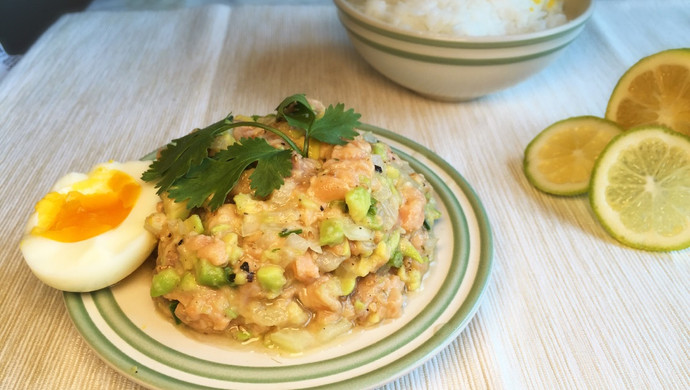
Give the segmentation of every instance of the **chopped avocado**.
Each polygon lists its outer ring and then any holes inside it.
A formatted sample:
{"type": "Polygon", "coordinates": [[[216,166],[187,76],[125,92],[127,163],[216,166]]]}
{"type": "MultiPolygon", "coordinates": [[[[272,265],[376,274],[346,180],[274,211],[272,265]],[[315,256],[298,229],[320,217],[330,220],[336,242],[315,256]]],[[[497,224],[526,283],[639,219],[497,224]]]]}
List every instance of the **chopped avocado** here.
{"type": "Polygon", "coordinates": [[[150,292],[151,297],[158,297],[168,293],[172,291],[180,282],[180,277],[177,272],[174,268],[168,268],[159,272],[153,276],[151,285],[150,292]]]}
{"type": "Polygon", "coordinates": [[[356,264],[352,271],[356,275],[362,277],[379,269],[380,267],[388,262],[391,256],[391,250],[385,241],[380,241],[377,245],[375,250],[370,256],[361,258],[356,264]]]}
{"type": "Polygon", "coordinates": [[[237,311],[230,307],[229,307],[224,310],[224,312],[225,316],[230,319],[234,319],[238,317],[238,315],[237,311]]]}
{"type": "Polygon", "coordinates": [[[398,268],[402,267],[403,263],[403,255],[399,250],[395,250],[392,255],[388,262],[388,264],[392,267],[398,268]]]}
{"type": "Polygon", "coordinates": [[[372,202],[370,193],[364,187],[355,187],[347,192],[345,196],[345,201],[348,207],[348,212],[353,220],[358,223],[363,222],[366,218],[372,202]]]}
{"type": "Polygon", "coordinates": [[[219,224],[210,229],[210,232],[212,235],[221,234],[231,229],[231,226],[227,224],[219,224]]]}
{"type": "Polygon", "coordinates": [[[425,219],[424,220],[424,225],[427,229],[431,229],[436,221],[442,216],[441,212],[436,208],[436,203],[433,198],[429,198],[427,203],[424,208],[425,219]]]}
{"type": "Polygon", "coordinates": [[[233,199],[236,205],[236,209],[238,213],[243,214],[256,214],[263,210],[263,206],[262,202],[254,199],[252,197],[250,194],[241,193],[236,195],[233,199]]]}
{"type": "Polygon", "coordinates": [[[368,228],[375,230],[382,230],[383,226],[381,216],[378,215],[377,206],[375,205],[379,202],[374,198],[371,198],[371,204],[367,212],[365,224],[368,228]]]}
{"type": "Polygon", "coordinates": [[[421,285],[422,274],[418,270],[414,269],[408,270],[404,267],[400,267],[397,274],[400,278],[405,284],[408,291],[414,291],[418,289],[421,285]]]}
{"type": "Polygon", "coordinates": [[[279,292],[287,281],[284,275],[284,270],[280,266],[276,265],[268,264],[270,265],[265,265],[260,268],[259,269],[256,274],[257,279],[262,288],[271,292],[279,292]]]}
{"type": "Polygon", "coordinates": [[[235,233],[230,232],[222,236],[222,240],[226,243],[226,250],[228,254],[228,259],[229,263],[235,265],[239,260],[244,253],[243,249],[239,245],[239,236],[235,233]]]}
{"type": "Polygon", "coordinates": [[[372,147],[372,153],[378,155],[382,157],[386,157],[387,152],[385,144],[380,142],[376,142],[371,145],[372,147]]]}
{"type": "Polygon", "coordinates": [[[387,247],[390,248],[390,256],[388,260],[388,264],[393,267],[402,267],[402,262],[403,256],[399,248],[400,238],[402,230],[398,229],[393,232],[390,235],[386,240],[387,247]]]}
{"type": "Polygon", "coordinates": [[[210,149],[216,152],[226,149],[231,145],[235,144],[236,140],[232,134],[232,130],[228,130],[215,137],[213,141],[210,146],[210,149]]]}
{"type": "Polygon", "coordinates": [[[356,300],[354,303],[354,309],[358,311],[361,311],[366,309],[365,303],[359,300],[356,300]]]}
{"type": "Polygon", "coordinates": [[[240,272],[236,274],[235,273],[234,284],[237,286],[245,284],[249,281],[248,273],[246,272],[240,272]]]}
{"type": "Polygon", "coordinates": [[[392,166],[386,166],[386,172],[385,170],[386,175],[389,179],[396,180],[400,177],[400,171],[396,168],[392,166]]]}
{"type": "Polygon", "coordinates": [[[312,159],[317,159],[320,157],[321,147],[322,143],[316,139],[312,139],[308,150],[308,157],[312,159]]]}
{"type": "Polygon", "coordinates": [[[426,259],[422,258],[422,257],[416,248],[405,238],[401,238],[399,248],[403,256],[412,258],[414,260],[420,263],[425,263],[426,259]]]}
{"type": "Polygon", "coordinates": [[[202,258],[197,261],[195,265],[195,272],[196,278],[199,284],[215,288],[229,284],[228,275],[226,271],[222,268],[211,264],[208,260],[202,258]]]}
{"type": "Polygon", "coordinates": [[[249,340],[252,336],[252,334],[247,330],[243,328],[238,328],[236,331],[232,332],[232,336],[237,340],[240,341],[244,341],[249,340]]]}
{"type": "Polygon", "coordinates": [[[184,220],[190,215],[190,211],[187,207],[187,202],[183,201],[177,202],[171,198],[169,198],[164,192],[161,196],[163,207],[164,212],[169,219],[180,219],[184,220]]]}
{"type": "Polygon", "coordinates": [[[300,204],[301,207],[306,210],[318,210],[320,206],[317,202],[304,196],[300,196],[298,200],[300,204]]]}
{"type": "Polygon", "coordinates": [[[183,275],[179,284],[179,288],[183,291],[191,291],[197,288],[199,286],[198,285],[195,278],[193,274],[189,272],[185,272],[183,275]]]}
{"type": "Polygon", "coordinates": [[[401,239],[401,231],[400,229],[396,229],[395,231],[391,233],[389,237],[387,238],[386,243],[391,252],[391,257],[393,256],[396,250],[399,246],[401,239]]]}
{"type": "Polygon", "coordinates": [[[354,289],[356,285],[356,276],[352,275],[354,276],[343,277],[339,277],[341,290],[342,290],[341,295],[342,296],[346,296],[353,292],[354,289]]]}
{"type": "Polygon", "coordinates": [[[204,232],[204,228],[202,222],[198,214],[192,214],[184,221],[184,225],[188,232],[189,231],[193,231],[199,234],[201,234],[204,232]]]}
{"type": "Polygon", "coordinates": [[[326,219],[321,222],[319,230],[319,245],[335,245],[341,243],[345,238],[343,226],[343,221],[339,219],[326,219]]]}
{"type": "Polygon", "coordinates": [[[182,240],[178,247],[179,256],[179,260],[185,270],[190,270],[194,269],[195,265],[198,260],[197,255],[196,257],[195,251],[190,250],[186,245],[182,245],[182,240]]]}

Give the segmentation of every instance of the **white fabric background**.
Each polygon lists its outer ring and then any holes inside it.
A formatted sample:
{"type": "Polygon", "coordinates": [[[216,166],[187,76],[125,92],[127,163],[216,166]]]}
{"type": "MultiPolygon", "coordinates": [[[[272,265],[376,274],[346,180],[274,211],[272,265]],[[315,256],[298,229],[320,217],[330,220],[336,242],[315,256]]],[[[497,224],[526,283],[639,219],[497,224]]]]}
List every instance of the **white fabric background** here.
{"type": "MultiPolygon", "coordinates": [[[[172,139],[229,113],[269,113],[284,96],[301,91],[327,102],[344,102],[362,113],[364,122],[391,129],[432,149],[456,168],[470,183],[483,203],[494,234],[494,271],[479,312],[464,332],[440,353],[418,369],[386,385],[385,389],[483,389],[626,388],[684,389],[690,387],[690,251],[652,253],[625,248],[609,237],[595,220],[585,197],[563,198],[544,195],[531,187],[522,173],[522,154],[527,143],[548,124],[575,115],[603,115],[612,87],[627,68],[642,57],[669,48],[690,47],[690,7],[687,1],[597,1],[593,17],[580,37],[545,71],[509,90],[473,102],[447,103],[428,100],[387,81],[364,63],[354,51],[336,17],[334,6],[326,1],[266,6],[241,4],[160,11],[94,11],[62,17],[0,82],[0,199],[4,200],[0,229],[3,234],[0,281],[0,388],[78,388],[133,389],[139,387],[104,364],[88,347],[69,320],[59,292],[40,284],[23,262],[18,245],[27,218],[35,202],[67,171],[84,171],[101,161],[136,159],[172,139]]],[[[119,5],[119,1],[105,2],[104,10],[119,5]]]]}

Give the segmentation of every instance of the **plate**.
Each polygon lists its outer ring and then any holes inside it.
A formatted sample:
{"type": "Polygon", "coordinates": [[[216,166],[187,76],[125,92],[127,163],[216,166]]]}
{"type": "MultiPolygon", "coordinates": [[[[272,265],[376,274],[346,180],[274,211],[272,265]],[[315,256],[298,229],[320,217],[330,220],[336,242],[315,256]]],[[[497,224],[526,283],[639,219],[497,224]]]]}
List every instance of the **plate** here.
{"type": "Polygon", "coordinates": [[[163,389],[221,389],[298,388],[359,389],[379,386],[416,368],[441,350],[457,337],[474,316],[489,280],[492,264],[492,247],[490,227],[482,205],[471,187],[455,169],[428,149],[393,132],[368,125],[362,125],[360,130],[372,132],[379,139],[387,143],[418,172],[423,173],[433,187],[443,218],[433,227],[438,238],[437,258],[425,277],[422,288],[410,295],[402,317],[385,322],[371,329],[359,330],[335,339],[329,344],[301,355],[285,356],[260,348],[253,349],[232,344],[217,336],[197,335],[177,327],[157,312],[149,295],[151,267],[145,265],[121,282],[108,288],[89,293],[64,293],[64,298],[70,317],[83,338],[103,360],[128,378],[147,387],[163,389]]]}

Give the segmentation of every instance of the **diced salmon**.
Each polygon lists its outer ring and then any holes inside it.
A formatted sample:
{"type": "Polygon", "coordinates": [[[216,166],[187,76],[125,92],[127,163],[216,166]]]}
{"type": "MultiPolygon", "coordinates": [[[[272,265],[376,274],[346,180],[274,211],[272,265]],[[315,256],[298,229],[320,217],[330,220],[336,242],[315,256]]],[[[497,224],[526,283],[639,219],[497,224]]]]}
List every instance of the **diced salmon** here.
{"type": "Polygon", "coordinates": [[[230,227],[230,231],[236,233],[241,233],[242,217],[237,214],[237,210],[235,204],[228,203],[223,205],[215,211],[207,214],[204,221],[205,228],[209,231],[219,226],[225,225],[230,227]]]}
{"type": "Polygon", "coordinates": [[[294,275],[297,280],[302,282],[309,283],[315,280],[320,276],[318,267],[309,253],[305,253],[305,254],[297,257],[292,264],[292,268],[294,275]]]}
{"type": "Polygon", "coordinates": [[[301,289],[298,294],[300,300],[304,306],[314,311],[327,310],[334,312],[340,312],[342,308],[339,298],[342,291],[338,280],[331,277],[327,274],[322,276],[317,280],[301,289]]]}
{"type": "Polygon", "coordinates": [[[208,288],[202,286],[192,292],[188,292],[177,290],[171,294],[167,294],[165,298],[179,301],[175,311],[175,315],[186,324],[196,330],[205,333],[219,332],[225,330],[228,326],[231,320],[224,314],[229,304],[226,297],[222,294],[221,290],[217,290],[208,288]]]}
{"type": "Polygon", "coordinates": [[[355,313],[355,319],[357,323],[365,325],[374,324],[386,319],[399,317],[402,313],[403,303],[403,294],[404,282],[396,275],[389,274],[385,275],[370,274],[360,280],[351,299],[354,303],[355,313]]]}
{"type": "Polygon", "coordinates": [[[402,204],[399,210],[400,226],[408,232],[412,232],[422,227],[425,218],[424,209],[426,202],[426,198],[422,192],[410,183],[405,183],[401,191],[403,199],[402,204]]]}
{"type": "Polygon", "coordinates": [[[190,235],[185,238],[183,245],[188,249],[195,252],[199,258],[206,259],[213,265],[220,266],[227,264],[228,260],[228,256],[225,242],[218,238],[212,236],[202,235],[190,235]]]}
{"type": "Polygon", "coordinates": [[[356,159],[354,160],[329,160],[324,163],[322,174],[311,179],[311,183],[309,191],[314,196],[323,202],[327,202],[344,199],[346,192],[357,186],[364,180],[369,181],[374,171],[373,162],[369,159],[356,159]]]}

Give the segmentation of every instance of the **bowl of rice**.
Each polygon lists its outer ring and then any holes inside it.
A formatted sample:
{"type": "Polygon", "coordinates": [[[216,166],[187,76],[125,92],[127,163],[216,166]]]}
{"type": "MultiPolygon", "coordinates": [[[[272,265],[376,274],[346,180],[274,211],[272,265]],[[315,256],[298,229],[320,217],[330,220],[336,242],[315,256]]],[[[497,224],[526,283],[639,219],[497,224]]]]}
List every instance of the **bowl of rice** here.
{"type": "Polygon", "coordinates": [[[580,34],[592,12],[592,0],[334,0],[340,21],[346,30],[356,51],[377,71],[399,85],[433,99],[451,101],[470,100],[506,89],[528,78],[546,67],[580,34]]]}

